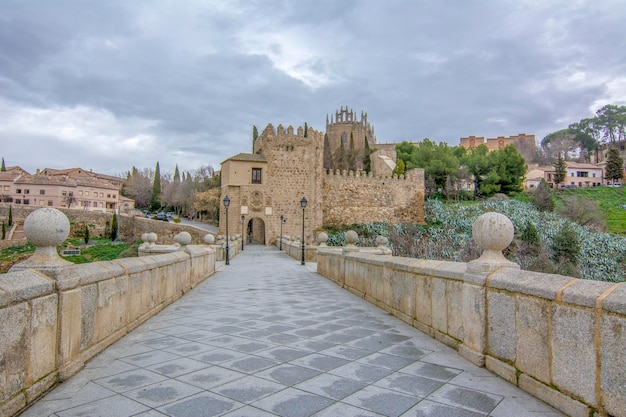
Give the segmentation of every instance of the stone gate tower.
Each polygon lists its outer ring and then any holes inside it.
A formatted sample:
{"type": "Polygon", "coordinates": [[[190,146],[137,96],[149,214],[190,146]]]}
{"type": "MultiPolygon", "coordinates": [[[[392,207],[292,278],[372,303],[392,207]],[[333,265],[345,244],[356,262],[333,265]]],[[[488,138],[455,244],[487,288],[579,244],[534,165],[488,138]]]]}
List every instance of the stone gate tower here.
{"type": "MultiPolygon", "coordinates": [[[[222,162],[222,198],[227,195],[231,200],[229,212],[233,219],[240,220],[241,215],[245,216],[243,227],[247,236],[257,243],[271,244],[280,233],[281,217],[288,219],[283,225],[283,234],[299,236],[301,232],[303,213],[299,202],[304,196],[308,202],[305,212],[305,236],[311,236],[314,230],[322,226],[322,186],[323,176],[322,159],[323,133],[309,128],[305,137],[303,128],[299,127],[295,133],[292,126],[285,128],[281,125],[275,128],[269,123],[255,142],[253,154],[238,154],[222,162]]],[[[229,234],[241,233],[241,224],[235,222],[229,229],[229,234]]],[[[222,222],[220,222],[220,233],[224,232],[222,222]]],[[[222,202],[222,214],[226,213],[222,202]]]]}

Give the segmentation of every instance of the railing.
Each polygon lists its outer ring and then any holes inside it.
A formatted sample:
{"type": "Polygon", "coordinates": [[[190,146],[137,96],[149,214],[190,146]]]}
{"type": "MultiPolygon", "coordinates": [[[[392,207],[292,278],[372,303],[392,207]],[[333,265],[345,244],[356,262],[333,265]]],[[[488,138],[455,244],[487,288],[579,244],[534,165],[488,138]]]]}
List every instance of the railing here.
{"type": "Polygon", "coordinates": [[[499,223],[487,221],[480,227],[474,226],[474,238],[484,250],[480,259],[467,263],[451,262],[384,256],[374,248],[348,247],[344,248],[320,247],[317,252],[317,272],[396,316],[407,323],[458,350],[460,354],[476,364],[486,368],[570,416],[626,416],[626,283],[619,284],[576,279],[569,277],[525,271],[503,258],[501,250],[507,247],[512,238],[512,227],[504,234],[499,223]]]}
{"type": "MultiPolygon", "coordinates": [[[[0,416],[13,416],[20,412],[58,382],[65,380],[82,368],[87,361],[214,273],[216,262],[216,253],[212,245],[188,245],[192,237],[186,232],[179,232],[176,246],[165,253],[138,258],[126,258],[113,261],[75,265],[57,256],[56,246],[65,240],[69,232],[69,221],[60,211],[52,208],[43,208],[32,213],[26,220],[24,229],[29,241],[36,246],[36,252],[27,260],[13,266],[9,273],[0,275],[0,364],[0,416]]],[[[204,240],[209,241],[214,238],[209,234],[204,240]]]]}

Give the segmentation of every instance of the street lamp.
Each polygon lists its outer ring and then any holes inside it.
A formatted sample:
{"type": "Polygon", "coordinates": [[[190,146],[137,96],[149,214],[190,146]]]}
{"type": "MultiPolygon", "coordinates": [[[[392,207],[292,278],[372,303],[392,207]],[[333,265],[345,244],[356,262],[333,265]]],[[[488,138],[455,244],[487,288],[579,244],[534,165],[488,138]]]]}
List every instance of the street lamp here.
{"type": "Polygon", "coordinates": [[[228,229],[229,231],[228,222],[228,209],[230,204],[230,200],[228,196],[225,196],[223,200],[225,208],[226,214],[226,245],[225,249],[226,253],[225,264],[228,265],[230,264],[229,259],[229,242],[228,229]]]}
{"type": "Polygon", "coordinates": [[[307,201],[305,197],[303,197],[300,202],[302,209],[302,241],[301,254],[302,252],[301,259],[301,265],[305,265],[305,231],[304,227],[305,217],[305,209],[307,205],[307,201]]]}
{"type": "Polygon", "coordinates": [[[284,224],[287,220],[282,214],[280,217],[281,226],[280,224],[280,239],[279,250],[283,251],[282,250],[283,230],[283,222],[284,224]]]}
{"type": "Polygon", "coordinates": [[[244,241],[245,237],[244,232],[244,222],[245,216],[243,213],[241,216],[242,231],[242,235],[241,240],[242,238],[241,245],[241,249],[243,252],[244,248],[244,241]]]}

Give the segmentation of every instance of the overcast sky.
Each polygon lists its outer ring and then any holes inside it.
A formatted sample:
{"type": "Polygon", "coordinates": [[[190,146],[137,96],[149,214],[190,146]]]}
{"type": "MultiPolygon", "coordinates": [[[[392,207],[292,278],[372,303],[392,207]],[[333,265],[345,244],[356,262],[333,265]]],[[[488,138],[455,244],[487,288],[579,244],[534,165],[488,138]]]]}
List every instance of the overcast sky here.
{"type": "Polygon", "coordinates": [[[564,1],[536,0],[383,0],[226,0],[220,1],[162,0],[0,0],[0,154],[8,165],[19,165],[25,169],[79,167],[117,176],[135,167],[152,169],[159,160],[162,172],[194,169],[207,164],[218,170],[223,159],[240,152],[250,152],[252,125],[262,131],[267,123],[310,127],[324,131],[326,116],[347,105],[359,114],[366,110],[379,143],[429,139],[458,146],[460,137],[536,134],[538,143],[547,134],[588,116],[605,104],[626,104],[626,0],[564,1]]]}

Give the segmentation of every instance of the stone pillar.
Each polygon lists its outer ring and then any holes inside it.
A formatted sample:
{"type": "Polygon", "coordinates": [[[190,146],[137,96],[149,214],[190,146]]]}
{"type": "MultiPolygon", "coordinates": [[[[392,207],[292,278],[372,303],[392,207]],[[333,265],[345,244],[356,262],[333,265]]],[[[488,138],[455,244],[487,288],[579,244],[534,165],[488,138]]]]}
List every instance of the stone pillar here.
{"type": "Polygon", "coordinates": [[[469,262],[466,272],[463,278],[462,300],[463,304],[463,342],[459,347],[459,353],[478,366],[484,366],[486,347],[486,282],[490,274],[502,267],[520,269],[518,264],[508,261],[501,252],[513,241],[514,229],[512,222],[504,215],[490,211],[478,217],[473,226],[473,239],[483,250],[483,254],[477,259],[469,262]]]}
{"type": "Polygon", "coordinates": [[[53,208],[48,207],[37,209],[28,215],[24,222],[23,230],[26,237],[29,242],[36,246],[36,251],[31,257],[24,261],[16,264],[11,267],[9,272],[21,271],[31,269],[36,270],[54,278],[60,269],[74,264],[63,259],[58,255],[56,247],[65,241],[69,234],[70,228],[69,220],[62,212],[53,208]]]}

